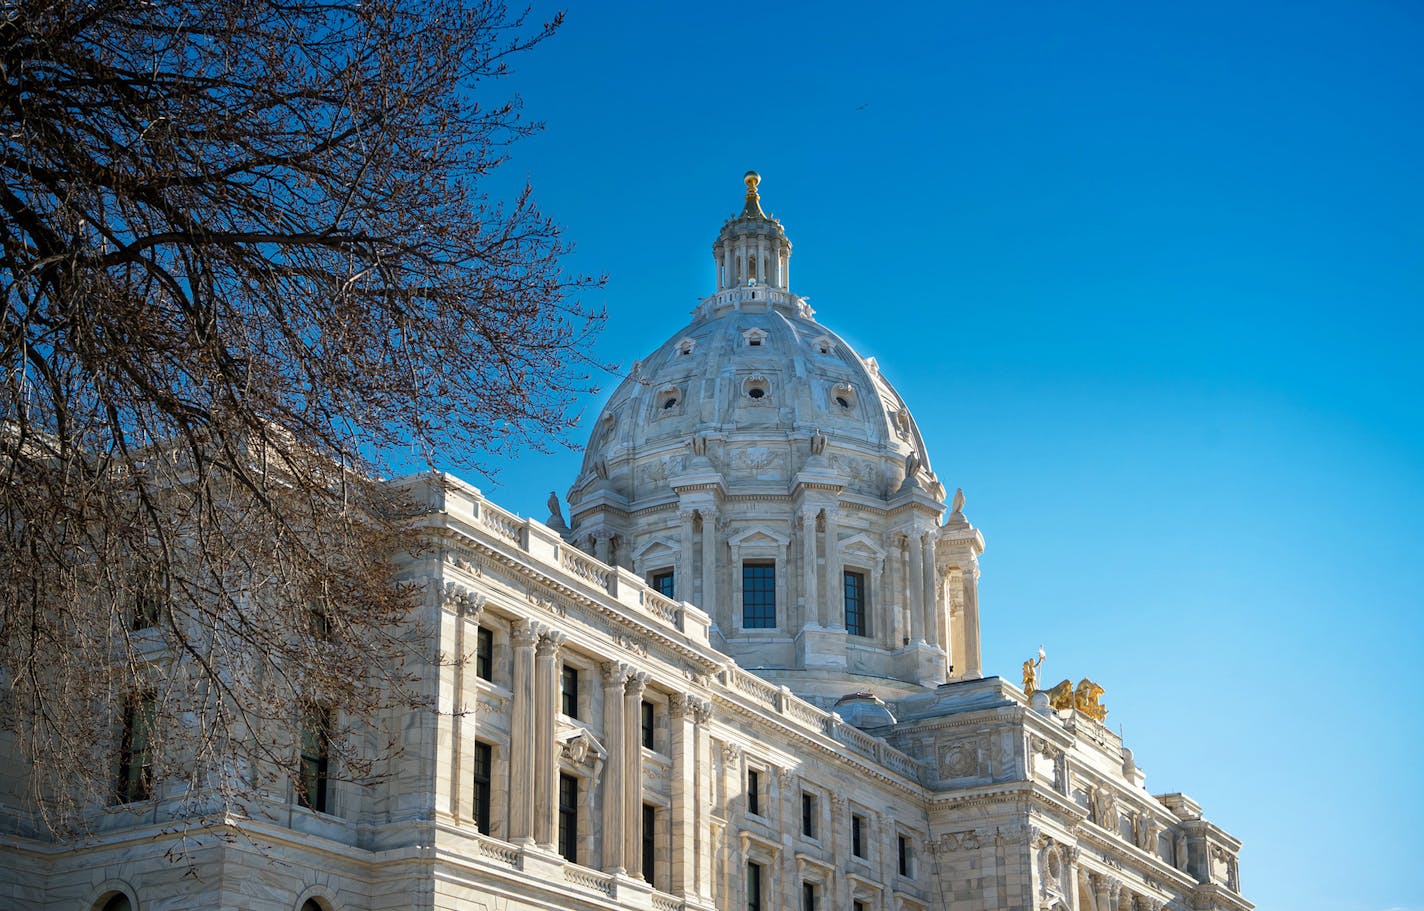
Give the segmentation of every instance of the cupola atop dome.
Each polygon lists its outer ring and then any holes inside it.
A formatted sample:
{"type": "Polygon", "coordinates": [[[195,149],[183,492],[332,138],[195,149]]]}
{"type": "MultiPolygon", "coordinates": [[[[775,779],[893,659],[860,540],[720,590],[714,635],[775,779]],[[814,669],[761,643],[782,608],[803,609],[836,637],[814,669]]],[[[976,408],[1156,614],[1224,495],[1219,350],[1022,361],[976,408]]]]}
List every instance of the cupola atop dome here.
{"type": "Polygon", "coordinates": [[[784,291],[789,290],[789,261],[791,246],[779,221],[765,214],[761,207],[758,187],[761,179],[757,171],[748,171],[743,179],[747,189],[744,207],[740,215],[727,221],[723,226],[713,248],[718,277],[717,290],[722,291],[735,288],[761,286],[784,291]]]}

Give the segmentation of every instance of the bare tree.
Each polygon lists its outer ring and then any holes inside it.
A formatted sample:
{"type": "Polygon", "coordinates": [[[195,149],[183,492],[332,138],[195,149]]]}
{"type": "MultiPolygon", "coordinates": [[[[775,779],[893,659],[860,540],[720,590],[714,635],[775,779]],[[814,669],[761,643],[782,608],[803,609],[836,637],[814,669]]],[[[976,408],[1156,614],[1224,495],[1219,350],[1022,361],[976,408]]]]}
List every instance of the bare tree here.
{"type": "Polygon", "coordinates": [[[408,667],[413,590],[392,581],[392,561],[414,546],[410,519],[418,509],[381,478],[386,454],[413,446],[429,461],[437,448],[468,463],[567,429],[570,400],[588,385],[586,343],[602,319],[572,298],[585,281],[560,272],[561,235],[524,193],[501,205],[483,189],[509,143],[531,131],[515,100],[485,100],[509,59],[555,31],[482,0],[23,0],[0,8],[0,264],[4,309],[0,322],[0,680],[8,739],[30,764],[44,824],[56,832],[83,820],[85,808],[149,796],[155,784],[229,807],[267,775],[302,777],[296,730],[315,706],[337,725],[359,729],[388,706],[422,700],[408,667]]]}

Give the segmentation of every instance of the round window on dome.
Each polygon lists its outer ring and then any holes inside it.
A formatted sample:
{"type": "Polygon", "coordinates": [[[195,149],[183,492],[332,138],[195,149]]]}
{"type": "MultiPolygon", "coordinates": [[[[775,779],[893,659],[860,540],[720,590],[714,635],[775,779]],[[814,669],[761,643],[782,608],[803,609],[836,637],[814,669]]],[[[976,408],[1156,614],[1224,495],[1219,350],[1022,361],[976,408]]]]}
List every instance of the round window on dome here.
{"type": "Polygon", "coordinates": [[[746,380],[744,384],[744,394],[755,403],[763,403],[769,400],[769,382],[763,377],[753,377],[746,380]]]}
{"type": "Polygon", "coordinates": [[[831,402],[835,407],[844,412],[848,412],[856,405],[856,395],[853,386],[847,383],[838,383],[831,389],[831,402]]]}

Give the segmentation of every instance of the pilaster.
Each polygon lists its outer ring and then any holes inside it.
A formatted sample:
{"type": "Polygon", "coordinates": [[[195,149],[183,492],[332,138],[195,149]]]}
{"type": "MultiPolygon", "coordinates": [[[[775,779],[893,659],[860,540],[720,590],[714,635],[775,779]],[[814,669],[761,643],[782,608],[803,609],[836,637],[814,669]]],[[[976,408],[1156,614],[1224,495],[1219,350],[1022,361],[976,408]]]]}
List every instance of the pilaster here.
{"type": "Polygon", "coordinates": [[[629,666],[616,662],[607,662],[602,665],[604,734],[607,757],[603,780],[602,811],[602,867],[606,873],[623,873],[626,869],[623,862],[624,812],[624,794],[623,697],[625,684],[630,672],[629,666]]]}
{"type": "Polygon", "coordinates": [[[533,741],[535,725],[534,649],[541,630],[529,620],[517,620],[512,629],[513,665],[510,752],[510,810],[509,833],[511,841],[526,845],[533,843],[535,758],[533,741]]]}

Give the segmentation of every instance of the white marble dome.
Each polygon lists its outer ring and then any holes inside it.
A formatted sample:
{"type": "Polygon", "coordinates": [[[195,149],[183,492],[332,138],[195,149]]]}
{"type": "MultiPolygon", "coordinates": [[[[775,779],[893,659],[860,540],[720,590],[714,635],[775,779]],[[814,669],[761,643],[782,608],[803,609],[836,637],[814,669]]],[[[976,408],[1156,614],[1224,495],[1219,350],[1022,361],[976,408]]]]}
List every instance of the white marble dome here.
{"type": "Polygon", "coordinates": [[[692,321],[632,368],[593,424],[581,473],[569,491],[569,539],[600,558],[639,573],[674,598],[694,602],[713,617],[718,645],[766,676],[823,671],[938,683],[948,669],[946,621],[936,615],[934,536],[944,509],[944,490],[930,467],[920,433],[904,401],[877,368],[815,319],[809,305],[788,287],[790,244],[779,221],[762,213],[756,173],[747,174],[744,210],[724,224],[713,247],[717,289],[693,311],[692,321]]]}

